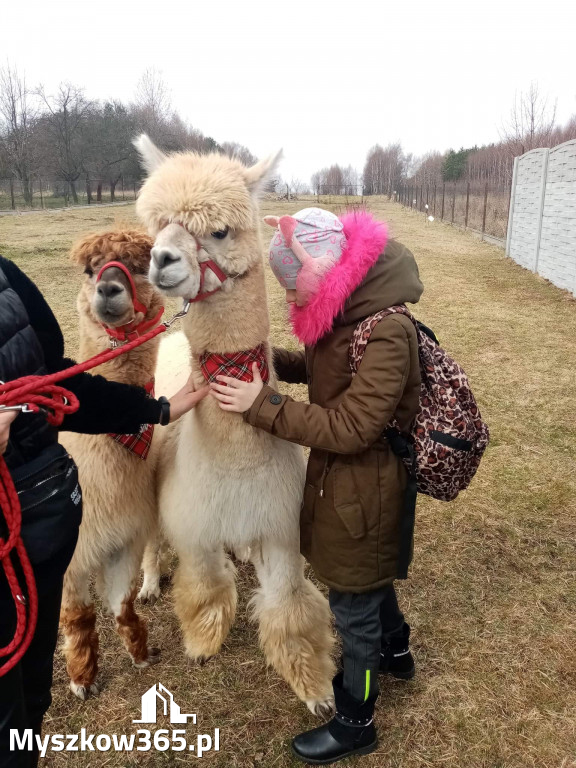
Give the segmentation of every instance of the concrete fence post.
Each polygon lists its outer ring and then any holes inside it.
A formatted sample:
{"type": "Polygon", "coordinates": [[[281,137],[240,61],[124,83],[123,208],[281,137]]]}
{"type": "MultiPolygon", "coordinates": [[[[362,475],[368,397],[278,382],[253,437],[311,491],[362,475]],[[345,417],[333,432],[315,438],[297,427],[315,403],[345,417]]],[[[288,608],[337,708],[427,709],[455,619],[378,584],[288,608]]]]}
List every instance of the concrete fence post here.
{"type": "Polygon", "coordinates": [[[539,205],[537,220],[537,227],[534,250],[533,272],[538,273],[538,265],[540,248],[544,207],[545,201],[549,151],[547,148],[543,158],[541,177],[539,205]]]}
{"type": "Polygon", "coordinates": [[[506,249],[505,254],[510,257],[510,251],[512,234],[514,211],[516,194],[516,190],[519,156],[514,158],[512,182],[510,194],[509,214],[508,218],[507,229],[506,249]]]}

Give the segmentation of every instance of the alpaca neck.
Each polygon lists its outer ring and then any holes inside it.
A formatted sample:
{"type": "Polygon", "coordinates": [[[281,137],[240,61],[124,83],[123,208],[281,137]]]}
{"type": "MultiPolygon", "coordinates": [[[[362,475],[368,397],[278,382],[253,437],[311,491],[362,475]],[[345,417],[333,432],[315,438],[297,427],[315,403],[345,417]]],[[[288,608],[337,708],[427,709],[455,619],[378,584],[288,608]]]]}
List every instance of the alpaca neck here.
{"type": "MultiPolygon", "coordinates": [[[[111,380],[136,386],[144,386],[153,378],[155,369],[158,352],[159,338],[156,337],[142,345],[90,371],[94,375],[101,375],[111,380]]],[[[79,359],[83,361],[110,349],[110,339],[103,327],[85,314],[81,312],[80,319],[80,344],[79,359]]],[[[155,307],[157,312],[159,307],[155,307]]]]}
{"type": "Polygon", "coordinates": [[[268,340],[269,330],[269,318],[263,265],[260,259],[244,276],[235,279],[229,289],[225,288],[210,298],[192,305],[185,322],[185,331],[193,354],[198,355],[207,352],[230,353],[250,349],[268,340]]]}

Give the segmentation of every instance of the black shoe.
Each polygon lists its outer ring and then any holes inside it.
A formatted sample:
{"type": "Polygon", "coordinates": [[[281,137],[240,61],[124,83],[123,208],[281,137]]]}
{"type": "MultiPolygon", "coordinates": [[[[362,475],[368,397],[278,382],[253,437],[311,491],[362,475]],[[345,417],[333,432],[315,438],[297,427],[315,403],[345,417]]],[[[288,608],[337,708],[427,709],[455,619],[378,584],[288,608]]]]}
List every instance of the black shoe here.
{"type": "Polygon", "coordinates": [[[390,643],[382,649],[380,663],[380,671],[389,674],[398,679],[409,680],[415,676],[415,666],[413,657],[409,649],[409,643],[410,629],[409,625],[405,622],[401,635],[391,638],[390,643]]]}
{"type": "Polygon", "coordinates": [[[292,743],[293,754],[300,760],[308,764],[319,765],[330,764],[351,756],[368,754],[376,749],[378,742],[373,719],[374,707],[377,695],[371,697],[362,704],[354,699],[341,687],[343,675],[341,673],[334,678],[333,684],[335,697],[336,715],[331,721],[322,726],[296,736],[292,743]]]}

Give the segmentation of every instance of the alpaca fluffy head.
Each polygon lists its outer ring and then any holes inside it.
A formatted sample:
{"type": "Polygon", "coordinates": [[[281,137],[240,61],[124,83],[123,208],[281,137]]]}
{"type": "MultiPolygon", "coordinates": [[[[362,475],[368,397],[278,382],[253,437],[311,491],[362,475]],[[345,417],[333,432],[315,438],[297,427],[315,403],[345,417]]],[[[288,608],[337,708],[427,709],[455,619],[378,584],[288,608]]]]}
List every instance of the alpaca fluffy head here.
{"type": "MultiPolygon", "coordinates": [[[[281,157],[281,152],[248,168],[237,160],[216,153],[205,155],[189,152],[165,155],[144,135],[134,141],[149,175],[140,191],[136,206],[137,213],[155,239],[149,279],[166,294],[193,299],[200,293],[221,288],[221,282],[211,270],[201,279],[201,262],[213,261],[229,278],[243,274],[262,258],[258,233],[258,202],[264,188],[273,175],[281,157]]],[[[230,288],[230,280],[225,280],[223,288],[230,288]]]]}
{"type": "Polygon", "coordinates": [[[131,286],[128,279],[122,270],[112,267],[104,272],[101,280],[97,282],[97,276],[104,265],[112,261],[120,262],[128,269],[133,278],[137,294],[136,298],[146,307],[158,307],[158,294],[150,283],[147,278],[151,256],[152,240],[146,233],[132,229],[119,229],[84,236],[73,245],[71,252],[71,259],[83,268],[85,275],[79,298],[79,309],[84,314],[88,313],[94,322],[103,323],[110,327],[120,327],[133,321],[140,322],[144,317],[144,313],[135,311],[131,286]]]}

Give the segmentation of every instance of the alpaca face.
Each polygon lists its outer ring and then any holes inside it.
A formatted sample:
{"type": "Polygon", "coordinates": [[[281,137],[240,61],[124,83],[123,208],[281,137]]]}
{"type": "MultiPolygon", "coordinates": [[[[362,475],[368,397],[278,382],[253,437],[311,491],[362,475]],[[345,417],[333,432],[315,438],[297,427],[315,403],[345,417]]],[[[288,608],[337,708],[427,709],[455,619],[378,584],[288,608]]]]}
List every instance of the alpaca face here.
{"type": "MultiPolygon", "coordinates": [[[[238,161],[221,154],[200,155],[189,152],[166,156],[144,135],[135,142],[149,175],[140,192],[135,209],[155,239],[149,276],[150,281],[166,295],[192,299],[220,288],[227,292],[233,290],[234,278],[244,274],[263,258],[258,231],[258,202],[262,192],[280,160],[280,153],[249,168],[238,161]],[[213,262],[224,274],[223,282],[210,268],[203,269],[205,262],[213,262]]],[[[211,300],[218,301],[216,293],[211,300]]]]}
{"type": "Polygon", "coordinates": [[[134,320],[139,323],[144,317],[143,313],[135,311],[133,299],[137,298],[146,307],[150,306],[156,293],[146,276],[149,268],[152,240],[143,233],[123,230],[119,231],[87,236],[73,248],[72,258],[84,268],[84,281],[78,299],[80,310],[89,315],[95,322],[104,324],[113,328],[125,325],[134,320]],[[122,262],[130,272],[136,287],[136,297],[133,296],[132,289],[128,278],[121,269],[114,267],[106,269],[98,282],[97,277],[103,266],[112,261],[122,262]]]}
{"type": "Polygon", "coordinates": [[[193,300],[201,292],[208,292],[218,289],[222,284],[219,278],[210,269],[206,270],[203,281],[201,277],[201,263],[211,261],[215,263],[229,276],[228,270],[232,262],[231,253],[233,253],[236,239],[234,231],[228,226],[206,236],[190,232],[179,224],[168,224],[157,236],[151,254],[149,277],[150,282],[161,290],[166,296],[177,296],[193,300]]]}

